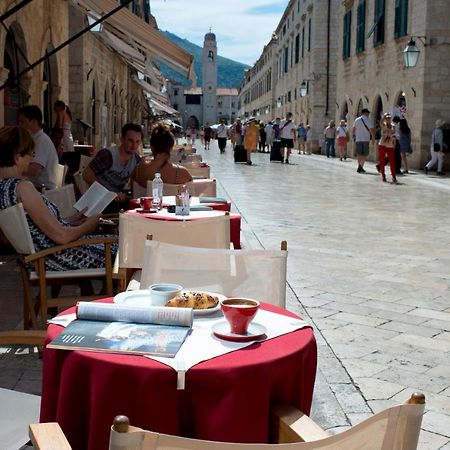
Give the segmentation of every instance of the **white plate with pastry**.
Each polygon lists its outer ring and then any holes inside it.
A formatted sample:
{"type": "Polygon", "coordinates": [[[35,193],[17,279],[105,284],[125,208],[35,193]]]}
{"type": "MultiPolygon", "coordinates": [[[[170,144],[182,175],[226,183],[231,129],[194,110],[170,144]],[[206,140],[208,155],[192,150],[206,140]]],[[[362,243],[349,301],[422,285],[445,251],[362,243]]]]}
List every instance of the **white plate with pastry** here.
{"type": "Polygon", "coordinates": [[[188,307],[193,308],[194,316],[201,316],[211,314],[221,309],[220,305],[220,301],[226,299],[226,296],[222,294],[199,290],[185,290],[182,291],[181,295],[170,300],[166,305],[170,307],[188,307]]]}
{"type": "MultiPolygon", "coordinates": [[[[193,308],[194,316],[208,315],[220,310],[220,301],[226,298],[226,296],[221,294],[204,291],[188,290],[183,290],[181,295],[169,301],[172,304],[166,306],[189,307],[193,308]]],[[[150,294],[148,290],[135,290],[133,291],[125,291],[118,294],[113,299],[114,303],[130,306],[135,306],[142,307],[151,306],[150,294]]]]}

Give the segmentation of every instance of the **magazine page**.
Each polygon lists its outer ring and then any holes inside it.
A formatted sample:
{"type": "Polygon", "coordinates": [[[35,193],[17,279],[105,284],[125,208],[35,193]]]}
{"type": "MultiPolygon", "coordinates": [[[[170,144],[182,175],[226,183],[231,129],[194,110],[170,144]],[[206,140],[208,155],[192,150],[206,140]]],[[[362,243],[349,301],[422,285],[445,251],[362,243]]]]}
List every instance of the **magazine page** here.
{"type": "Polygon", "coordinates": [[[88,208],[84,215],[88,217],[99,214],[113,201],[117,194],[108,190],[103,186],[99,183],[95,181],[76,203],[74,204],[74,208],[78,211],[82,210],[86,207],[88,208]]]}
{"type": "Polygon", "coordinates": [[[183,326],[162,325],[122,322],[114,322],[83,320],[76,320],[69,324],[57,338],[46,346],[51,349],[74,350],[142,355],[162,356],[170,358],[174,357],[182,345],[190,331],[191,327],[183,326]]]}
{"type": "Polygon", "coordinates": [[[80,319],[94,321],[105,321],[143,323],[165,325],[175,325],[191,327],[193,322],[193,310],[189,308],[182,308],[158,306],[140,307],[107,303],[87,302],[79,302],[77,305],[77,318],[80,319]]]}

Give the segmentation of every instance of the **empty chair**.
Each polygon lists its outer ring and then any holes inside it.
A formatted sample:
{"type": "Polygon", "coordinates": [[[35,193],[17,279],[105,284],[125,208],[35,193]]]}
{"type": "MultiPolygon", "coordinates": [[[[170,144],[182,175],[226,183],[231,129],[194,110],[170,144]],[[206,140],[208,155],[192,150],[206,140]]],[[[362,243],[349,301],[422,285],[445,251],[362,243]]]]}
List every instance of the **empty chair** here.
{"type": "Polygon", "coordinates": [[[84,179],[82,175],[82,171],[78,171],[73,174],[75,185],[80,194],[84,194],[89,188],[88,184],[84,179]]]}
{"type": "MultiPolygon", "coordinates": [[[[289,405],[274,405],[272,409],[273,417],[271,422],[273,431],[271,439],[272,444],[248,444],[207,441],[167,435],[145,430],[135,427],[130,427],[127,416],[117,416],[111,429],[109,450],[165,450],[169,449],[186,450],[358,450],[366,449],[375,450],[415,450],[417,447],[425,404],[424,394],[416,393],[404,404],[388,408],[339,434],[331,436],[323,430],[308,417],[289,405]]],[[[57,423],[30,424],[30,439],[37,450],[70,450],[70,447],[57,423]]]]}
{"type": "Polygon", "coordinates": [[[93,159],[93,157],[92,156],[80,155],[80,159],[79,166],[78,170],[81,172],[88,166],[93,159]]]}
{"type": "Polygon", "coordinates": [[[230,297],[238,296],[252,298],[285,308],[286,287],[287,245],[283,240],[281,250],[238,250],[203,248],[191,248],[179,245],[172,245],[154,240],[148,240],[145,244],[145,254],[142,268],[141,285],[146,286],[158,282],[168,282],[180,284],[187,289],[199,289],[221,293],[230,297]]]}
{"type": "Polygon", "coordinates": [[[190,163],[186,163],[188,164],[182,164],[189,172],[193,178],[200,179],[209,179],[210,177],[210,167],[208,166],[201,167],[201,166],[190,163]]]}
{"type": "Polygon", "coordinates": [[[152,235],[154,239],[162,242],[175,243],[193,247],[229,248],[230,242],[230,230],[229,215],[225,214],[220,216],[197,220],[175,221],[157,220],[126,213],[119,216],[119,268],[142,268],[145,243],[148,235],[152,235]]]}
{"type": "MultiPolygon", "coordinates": [[[[193,180],[192,182],[184,183],[187,187],[191,195],[191,196],[202,197],[200,196],[217,197],[217,184],[215,179],[199,179],[197,180],[193,180]]],[[[170,196],[177,195],[181,186],[182,185],[176,184],[172,184],[164,183],[163,190],[163,196],[170,196]]],[[[152,196],[152,188],[151,181],[147,181],[147,195],[152,196]]]]}
{"type": "Polygon", "coordinates": [[[55,179],[56,188],[58,188],[64,185],[64,182],[68,167],[66,165],[58,164],[57,165],[57,172],[56,181],[55,179]]]}
{"type": "Polygon", "coordinates": [[[57,206],[63,217],[68,217],[77,212],[73,206],[76,201],[75,197],[75,193],[73,184],[68,184],[61,187],[50,190],[45,190],[44,194],[49,200],[57,206]]]}

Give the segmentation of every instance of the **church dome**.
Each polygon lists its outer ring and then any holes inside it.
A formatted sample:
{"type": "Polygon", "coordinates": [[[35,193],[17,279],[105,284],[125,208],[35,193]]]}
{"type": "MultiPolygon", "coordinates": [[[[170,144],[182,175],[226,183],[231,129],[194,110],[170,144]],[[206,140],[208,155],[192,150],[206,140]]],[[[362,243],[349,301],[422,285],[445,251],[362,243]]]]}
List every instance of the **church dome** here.
{"type": "Polygon", "coordinates": [[[208,32],[205,36],[205,41],[215,41],[216,39],[216,35],[210,31],[211,32],[208,32]]]}

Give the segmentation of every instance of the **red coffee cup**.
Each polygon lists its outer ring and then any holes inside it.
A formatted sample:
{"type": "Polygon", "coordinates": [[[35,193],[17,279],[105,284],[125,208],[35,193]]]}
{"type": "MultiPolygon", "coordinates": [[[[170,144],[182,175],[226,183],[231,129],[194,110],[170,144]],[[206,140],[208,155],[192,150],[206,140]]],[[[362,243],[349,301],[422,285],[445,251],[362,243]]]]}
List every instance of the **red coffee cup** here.
{"type": "Polygon", "coordinates": [[[152,206],[153,201],[153,197],[140,197],[140,204],[142,209],[145,210],[150,210],[152,206]]]}
{"type": "Polygon", "coordinates": [[[230,326],[231,333],[244,335],[247,334],[248,326],[255,316],[260,305],[258,301],[252,299],[242,298],[229,298],[221,301],[221,308],[224,315],[230,326]]]}

